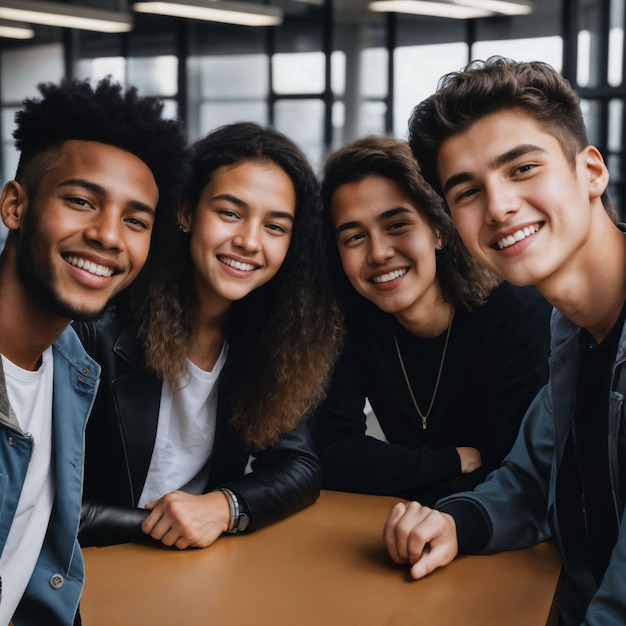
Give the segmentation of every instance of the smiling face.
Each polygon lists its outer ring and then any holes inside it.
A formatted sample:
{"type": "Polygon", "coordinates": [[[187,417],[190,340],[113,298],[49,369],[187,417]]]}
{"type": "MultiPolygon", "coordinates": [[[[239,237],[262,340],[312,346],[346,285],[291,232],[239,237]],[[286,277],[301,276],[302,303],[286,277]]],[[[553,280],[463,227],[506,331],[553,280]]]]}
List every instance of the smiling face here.
{"type": "Polygon", "coordinates": [[[331,215],[342,265],[351,284],[358,293],[378,306],[381,310],[394,314],[400,321],[412,319],[419,308],[432,309],[433,303],[441,301],[442,295],[436,276],[436,250],[441,248],[437,235],[419,210],[393,180],[376,175],[371,175],[358,182],[341,185],[333,194],[331,202],[331,215]]]}
{"type": "Polygon", "coordinates": [[[5,186],[0,203],[4,223],[9,229],[17,231],[11,235],[11,245],[17,246],[18,268],[22,286],[40,304],[64,319],[88,319],[98,315],[111,297],[129,285],[143,266],[147,257],[158,194],[157,186],[149,167],[136,156],[118,148],[96,142],[71,140],[65,142],[59,153],[51,157],[51,166],[42,174],[33,197],[28,198],[26,191],[14,180],[5,186]]]}
{"type": "Polygon", "coordinates": [[[592,233],[594,212],[607,219],[600,198],[608,182],[608,174],[598,150],[590,146],[580,151],[575,158],[575,164],[568,160],[559,142],[527,114],[518,110],[508,110],[492,114],[478,121],[467,130],[446,140],[441,146],[438,155],[438,171],[445,197],[458,230],[471,253],[480,263],[507,280],[518,285],[534,284],[541,289],[545,281],[558,280],[563,271],[581,266],[590,257],[585,246],[592,233]]]}
{"type": "Polygon", "coordinates": [[[233,302],[242,298],[255,289],[266,283],[276,274],[284,260],[290,244],[296,207],[296,192],[292,181],[282,168],[272,162],[258,161],[246,161],[233,165],[223,166],[217,169],[204,189],[192,214],[181,215],[181,221],[191,230],[190,251],[194,270],[194,284],[201,303],[213,308],[218,307],[225,309],[233,302]]]}

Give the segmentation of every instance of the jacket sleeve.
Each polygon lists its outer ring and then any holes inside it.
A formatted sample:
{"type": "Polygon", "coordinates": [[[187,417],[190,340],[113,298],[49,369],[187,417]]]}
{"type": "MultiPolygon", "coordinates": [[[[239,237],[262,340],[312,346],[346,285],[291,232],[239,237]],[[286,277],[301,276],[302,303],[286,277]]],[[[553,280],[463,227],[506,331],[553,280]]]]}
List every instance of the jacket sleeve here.
{"type": "Polygon", "coordinates": [[[143,509],[110,505],[99,503],[93,501],[83,500],[81,512],[81,518],[79,532],[79,542],[82,547],[101,546],[133,542],[153,542],[153,539],[141,531],[141,524],[150,512],[143,509]]]}
{"type": "Polygon", "coordinates": [[[281,436],[275,445],[267,449],[256,452],[250,465],[251,471],[228,480],[218,486],[227,488],[234,492],[242,502],[245,510],[250,517],[250,524],[245,532],[255,530],[284,518],[302,509],[316,501],[320,491],[321,477],[319,461],[314,449],[307,423],[304,419],[297,428],[281,436]]]}
{"type": "Polygon", "coordinates": [[[419,489],[452,479],[461,473],[460,458],[453,445],[433,450],[425,447],[413,448],[380,440],[366,435],[366,418],[364,411],[366,395],[356,354],[347,349],[337,363],[331,379],[326,398],[311,419],[310,425],[322,464],[322,487],[329,489],[405,497],[419,489]]]}
{"type": "Polygon", "coordinates": [[[626,514],[623,514],[618,539],[602,581],[588,608],[583,626],[623,626],[626,622],[626,578],[623,574],[626,570],[626,514]]]}
{"type": "Polygon", "coordinates": [[[122,441],[113,443],[110,423],[112,407],[108,401],[104,402],[102,395],[114,372],[112,346],[122,327],[116,316],[115,309],[110,308],[102,318],[91,322],[73,322],[72,325],[87,352],[103,366],[103,377],[96,402],[87,426],[86,439],[85,480],[79,532],[79,542],[82,547],[99,546],[142,541],[153,542],[152,538],[141,531],[141,524],[150,512],[124,502],[127,488],[121,489],[127,483],[127,470],[113,451],[122,441]],[[102,491],[105,487],[116,492],[117,501],[113,502],[102,496],[102,491]]]}
{"type": "Polygon", "coordinates": [[[553,426],[551,393],[549,383],[539,393],[529,408],[521,426],[516,442],[500,468],[491,473],[486,480],[473,491],[447,497],[437,503],[436,508],[453,516],[456,523],[460,554],[481,552],[490,553],[528,547],[549,537],[548,516],[548,496],[550,476],[554,457],[554,430],[553,426]]]}

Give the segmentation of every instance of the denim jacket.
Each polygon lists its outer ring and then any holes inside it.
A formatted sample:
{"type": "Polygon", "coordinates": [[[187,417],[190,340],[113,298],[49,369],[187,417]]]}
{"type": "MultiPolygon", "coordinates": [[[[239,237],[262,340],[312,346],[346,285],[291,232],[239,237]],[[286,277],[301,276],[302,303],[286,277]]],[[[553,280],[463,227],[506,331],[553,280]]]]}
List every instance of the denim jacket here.
{"type": "MultiPolygon", "coordinates": [[[[41,552],[27,588],[13,618],[14,626],[41,624],[48,626],[71,625],[74,621],[83,584],[84,574],[83,559],[77,539],[78,528],[80,519],[85,425],[94,400],[99,379],[100,368],[84,351],[73,330],[68,327],[53,344],[53,406],[52,410],[53,432],[53,458],[56,488],[54,505],[41,552]]],[[[0,552],[3,548],[13,521],[31,455],[33,443],[30,435],[21,431],[8,400],[5,381],[0,363],[0,552]]]]}
{"type": "Polygon", "coordinates": [[[456,521],[460,552],[494,552],[527,547],[551,535],[563,559],[565,577],[564,588],[564,605],[561,612],[562,624],[580,623],[584,614],[584,623],[590,626],[623,626],[626,622],[626,532],[622,483],[626,467],[619,468],[619,457],[623,458],[626,450],[626,421],[624,409],[624,395],[626,391],[626,325],[622,330],[613,367],[609,400],[609,466],[611,487],[619,529],[617,542],[601,584],[597,586],[590,572],[576,563],[568,555],[559,523],[563,503],[558,502],[556,485],[558,472],[570,430],[570,421],[574,407],[579,356],[579,327],[554,310],[551,322],[550,380],[533,401],[525,417],[516,443],[500,469],[496,470],[474,492],[455,495],[438,502],[436,508],[452,514],[456,521]],[[567,594],[568,582],[576,581],[577,593],[567,594]]]}

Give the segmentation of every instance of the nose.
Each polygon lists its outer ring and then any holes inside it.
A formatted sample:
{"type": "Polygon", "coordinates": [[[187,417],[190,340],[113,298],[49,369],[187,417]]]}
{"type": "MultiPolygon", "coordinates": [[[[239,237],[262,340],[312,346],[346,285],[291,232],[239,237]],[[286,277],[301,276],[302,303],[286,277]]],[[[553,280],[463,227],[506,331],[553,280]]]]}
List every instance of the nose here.
{"type": "Polygon", "coordinates": [[[368,253],[368,261],[372,264],[381,265],[389,259],[393,257],[394,251],[387,238],[377,234],[372,234],[370,238],[368,253]]]}
{"type": "Polygon", "coordinates": [[[233,245],[247,252],[257,252],[260,248],[260,237],[259,235],[260,225],[253,222],[245,221],[239,227],[235,236],[233,239],[233,245]]]}
{"type": "Polygon", "coordinates": [[[490,223],[497,223],[505,221],[519,210],[519,199],[510,185],[503,183],[492,183],[486,187],[487,206],[486,211],[486,220],[490,223]]]}
{"type": "Polygon", "coordinates": [[[87,239],[103,248],[119,250],[123,248],[123,241],[122,230],[123,226],[120,211],[111,208],[107,208],[100,211],[95,215],[85,234],[87,239]]]}

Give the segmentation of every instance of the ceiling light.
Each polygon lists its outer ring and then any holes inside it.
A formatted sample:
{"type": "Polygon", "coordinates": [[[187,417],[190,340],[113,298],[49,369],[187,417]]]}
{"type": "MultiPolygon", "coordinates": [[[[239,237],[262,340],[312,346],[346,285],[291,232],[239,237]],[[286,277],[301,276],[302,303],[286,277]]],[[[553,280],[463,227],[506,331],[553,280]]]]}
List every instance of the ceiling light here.
{"type": "Polygon", "coordinates": [[[493,11],[474,7],[464,6],[456,3],[446,2],[437,2],[425,0],[374,0],[368,5],[370,10],[377,12],[387,12],[404,13],[438,17],[444,17],[458,19],[467,19],[490,16],[494,14],[493,11]]]}
{"type": "Polygon", "coordinates": [[[156,14],[199,20],[211,21],[250,26],[273,26],[282,23],[283,13],[280,8],[261,4],[224,0],[164,0],[162,1],[144,1],[136,2],[133,7],[136,12],[156,14]]]}
{"type": "Polygon", "coordinates": [[[61,27],[112,33],[130,31],[132,27],[132,19],[129,13],[104,10],[85,7],[73,4],[66,4],[33,0],[0,0],[0,18],[6,20],[61,27]]]}
{"type": "Polygon", "coordinates": [[[27,25],[14,22],[0,22],[0,38],[24,39],[32,39],[35,35],[35,31],[27,25]]]}
{"type": "Polygon", "coordinates": [[[502,15],[524,15],[532,13],[533,8],[532,4],[524,2],[516,2],[500,0],[453,0],[456,4],[483,9],[502,15]]]}

